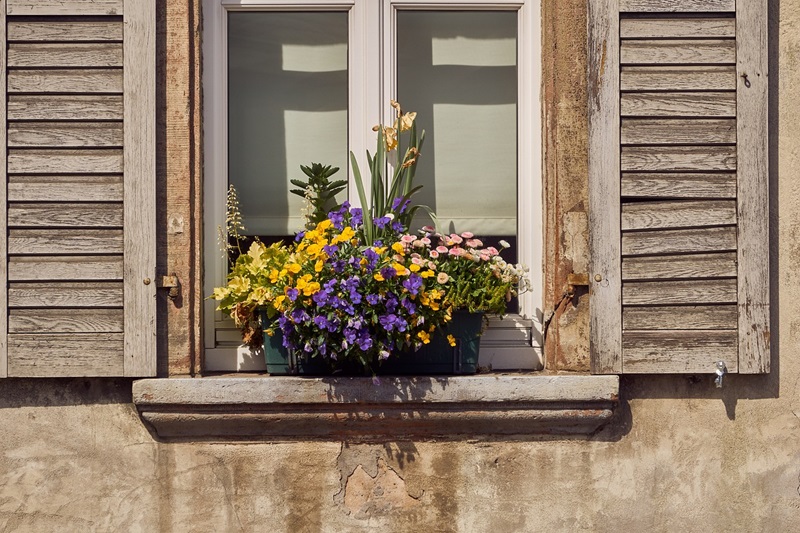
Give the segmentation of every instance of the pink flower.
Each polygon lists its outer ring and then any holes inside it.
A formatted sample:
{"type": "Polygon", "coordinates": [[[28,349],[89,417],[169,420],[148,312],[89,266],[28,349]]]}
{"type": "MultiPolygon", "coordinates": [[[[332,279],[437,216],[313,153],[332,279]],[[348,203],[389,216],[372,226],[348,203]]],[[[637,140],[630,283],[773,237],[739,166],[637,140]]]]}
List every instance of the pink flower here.
{"type": "Polygon", "coordinates": [[[425,244],[419,239],[418,239],[413,242],[413,247],[418,248],[424,248],[425,246],[425,244]]]}
{"type": "Polygon", "coordinates": [[[459,257],[464,255],[466,253],[464,249],[461,248],[456,246],[456,247],[451,248],[448,253],[453,256],[459,257]]]}
{"type": "Polygon", "coordinates": [[[474,236],[474,234],[470,232],[462,232],[461,235],[464,239],[472,239],[474,236]]]}
{"type": "Polygon", "coordinates": [[[411,262],[414,264],[421,266],[423,265],[423,260],[416,254],[414,254],[418,256],[411,258],[411,262]]]}
{"type": "Polygon", "coordinates": [[[423,237],[423,238],[419,240],[426,246],[428,246],[431,244],[431,240],[427,237],[423,237]]]}
{"type": "Polygon", "coordinates": [[[427,233],[431,233],[435,232],[435,228],[431,226],[427,225],[421,228],[422,231],[427,233]]]}
{"type": "Polygon", "coordinates": [[[429,254],[431,258],[435,259],[439,257],[439,252],[436,250],[430,250],[429,254]]]}
{"type": "Polygon", "coordinates": [[[463,240],[460,235],[455,234],[451,234],[449,237],[449,241],[451,241],[456,244],[460,244],[464,241],[463,240]]]}
{"type": "Polygon", "coordinates": [[[481,240],[477,239],[471,239],[466,242],[467,247],[474,248],[478,248],[483,246],[483,244],[481,240]]]}
{"type": "Polygon", "coordinates": [[[438,253],[443,254],[448,253],[449,249],[445,246],[439,246],[435,249],[438,253]]]}
{"type": "Polygon", "coordinates": [[[448,274],[444,272],[440,272],[437,276],[437,282],[441,284],[446,284],[449,279],[449,278],[448,274]]]}
{"type": "Polygon", "coordinates": [[[495,256],[499,253],[497,249],[493,247],[489,247],[484,251],[487,253],[491,256],[495,256]]]}
{"type": "Polygon", "coordinates": [[[485,250],[480,252],[480,259],[483,261],[489,261],[491,256],[485,250]]]}
{"type": "Polygon", "coordinates": [[[402,243],[407,244],[413,243],[416,238],[415,236],[406,234],[407,235],[403,235],[400,239],[402,243]]]}

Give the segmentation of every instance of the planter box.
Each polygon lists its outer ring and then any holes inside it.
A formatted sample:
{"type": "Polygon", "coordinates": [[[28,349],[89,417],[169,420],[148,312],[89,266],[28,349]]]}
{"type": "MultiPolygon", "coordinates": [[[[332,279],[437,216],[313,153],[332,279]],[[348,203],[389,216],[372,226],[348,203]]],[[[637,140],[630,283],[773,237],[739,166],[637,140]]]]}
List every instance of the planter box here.
{"type": "MultiPolygon", "coordinates": [[[[438,332],[431,337],[431,342],[416,351],[408,351],[393,355],[375,368],[379,375],[475,374],[477,370],[481,331],[483,323],[483,314],[456,311],[447,329],[456,338],[456,346],[450,346],[445,335],[438,332]]],[[[264,348],[267,370],[272,375],[331,375],[332,371],[326,362],[315,358],[309,359],[301,357],[283,347],[281,334],[278,330],[274,336],[264,336],[264,348]]],[[[363,371],[354,370],[353,374],[363,374],[363,371]]],[[[340,373],[349,374],[346,368],[340,373]]]]}

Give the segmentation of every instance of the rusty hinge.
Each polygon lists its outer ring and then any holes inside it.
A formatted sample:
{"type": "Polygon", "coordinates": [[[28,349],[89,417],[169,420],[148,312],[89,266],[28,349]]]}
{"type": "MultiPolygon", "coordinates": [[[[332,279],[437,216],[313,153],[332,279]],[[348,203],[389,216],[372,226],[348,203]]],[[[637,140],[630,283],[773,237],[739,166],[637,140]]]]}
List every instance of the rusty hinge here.
{"type": "Polygon", "coordinates": [[[589,275],[586,273],[578,274],[574,273],[570,273],[567,277],[567,294],[571,299],[575,294],[575,288],[578,286],[589,286],[589,275]]]}
{"type": "Polygon", "coordinates": [[[157,286],[160,288],[169,289],[168,296],[170,299],[175,300],[180,294],[181,285],[179,280],[177,274],[173,273],[173,274],[162,276],[161,277],[157,286]]]}

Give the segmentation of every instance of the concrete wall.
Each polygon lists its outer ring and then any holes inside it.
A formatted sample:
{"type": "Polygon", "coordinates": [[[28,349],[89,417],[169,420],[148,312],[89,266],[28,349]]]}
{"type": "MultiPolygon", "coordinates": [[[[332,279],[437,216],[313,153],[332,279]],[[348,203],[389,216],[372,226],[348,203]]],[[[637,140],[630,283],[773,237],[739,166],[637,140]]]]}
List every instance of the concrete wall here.
{"type": "MultiPolygon", "coordinates": [[[[132,406],[129,380],[0,380],[0,530],[9,531],[476,531],[793,531],[800,528],[800,277],[800,59],[800,4],[794,0],[770,0],[772,104],[772,230],[773,370],[769,376],[729,376],[722,391],[713,388],[710,377],[623,377],[618,418],[600,433],[588,439],[558,439],[357,444],[336,442],[244,443],[163,443],[153,437],[132,406]]],[[[189,374],[199,365],[199,263],[197,247],[200,174],[197,66],[198,8],[193,1],[160,1],[160,109],[159,170],[162,187],[161,247],[164,263],[181,277],[185,293],[180,303],[161,301],[162,373],[189,374]]],[[[558,312],[550,327],[549,369],[580,369],[586,366],[586,296],[559,304],[564,278],[576,262],[585,264],[586,127],[583,80],[585,60],[585,0],[545,1],[548,245],[547,304],[558,312]]]]}

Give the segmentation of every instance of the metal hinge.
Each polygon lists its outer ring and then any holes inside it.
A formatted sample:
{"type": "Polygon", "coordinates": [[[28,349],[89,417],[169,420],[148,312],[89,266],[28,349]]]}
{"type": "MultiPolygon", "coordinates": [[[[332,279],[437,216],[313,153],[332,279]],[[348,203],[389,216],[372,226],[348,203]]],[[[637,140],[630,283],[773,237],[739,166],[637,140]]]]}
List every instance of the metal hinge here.
{"type": "Polygon", "coordinates": [[[158,288],[169,289],[168,293],[168,297],[173,300],[177,299],[180,295],[181,287],[177,274],[173,273],[172,274],[161,277],[157,286],[158,288]]]}
{"type": "Polygon", "coordinates": [[[567,274],[567,284],[568,284],[566,293],[571,299],[575,294],[575,288],[578,286],[589,286],[589,275],[586,273],[579,274],[573,273],[567,274]]]}

